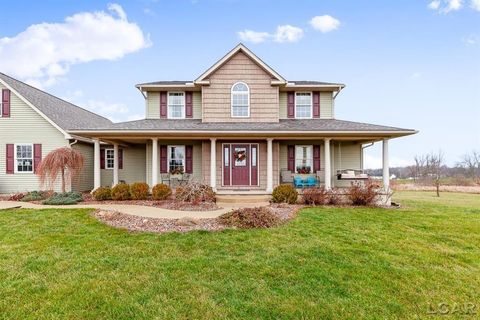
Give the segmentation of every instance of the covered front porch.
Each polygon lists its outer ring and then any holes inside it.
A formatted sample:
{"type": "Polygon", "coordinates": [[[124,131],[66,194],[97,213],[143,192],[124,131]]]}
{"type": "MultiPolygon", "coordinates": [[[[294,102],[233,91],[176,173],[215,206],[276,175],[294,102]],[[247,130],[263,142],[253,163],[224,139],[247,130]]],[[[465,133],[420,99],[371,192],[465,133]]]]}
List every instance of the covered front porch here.
{"type": "Polygon", "coordinates": [[[92,137],[94,141],[93,156],[93,189],[107,185],[115,185],[121,182],[145,182],[152,186],[161,183],[169,184],[173,187],[184,184],[188,180],[193,180],[208,184],[219,194],[270,194],[275,186],[281,183],[294,183],[297,178],[306,181],[311,177],[315,180],[315,185],[322,185],[329,189],[335,187],[349,187],[354,180],[363,181],[363,147],[375,141],[382,141],[383,151],[383,165],[384,187],[389,189],[388,152],[388,137],[302,136],[303,137],[237,136],[198,137],[152,136],[115,136],[103,135],[92,137]]]}

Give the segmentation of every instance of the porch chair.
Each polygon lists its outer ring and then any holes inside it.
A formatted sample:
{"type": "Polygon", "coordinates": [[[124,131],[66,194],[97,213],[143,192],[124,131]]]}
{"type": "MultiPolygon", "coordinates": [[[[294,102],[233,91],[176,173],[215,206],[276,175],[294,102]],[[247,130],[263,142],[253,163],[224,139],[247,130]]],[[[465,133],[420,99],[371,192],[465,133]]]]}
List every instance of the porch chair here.
{"type": "Polygon", "coordinates": [[[304,182],[301,177],[294,177],[294,187],[297,188],[303,188],[304,186],[304,182]]]}
{"type": "Polygon", "coordinates": [[[182,186],[188,184],[188,183],[191,179],[192,178],[192,174],[188,173],[184,173],[181,180],[179,180],[179,185],[182,186]]]}
{"type": "Polygon", "coordinates": [[[306,180],[304,180],[304,186],[309,187],[314,187],[316,186],[318,181],[317,180],[314,176],[308,176],[306,180]]]}
{"type": "Polygon", "coordinates": [[[284,184],[293,184],[294,182],[293,176],[291,172],[287,169],[281,169],[281,177],[280,175],[281,183],[284,184]]]}
{"type": "Polygon", "coordinates": [[[162,173],[161,176],[161,182],[162,184],[166,184],[170,185],[170,174],[168,173],[162,173]]]}

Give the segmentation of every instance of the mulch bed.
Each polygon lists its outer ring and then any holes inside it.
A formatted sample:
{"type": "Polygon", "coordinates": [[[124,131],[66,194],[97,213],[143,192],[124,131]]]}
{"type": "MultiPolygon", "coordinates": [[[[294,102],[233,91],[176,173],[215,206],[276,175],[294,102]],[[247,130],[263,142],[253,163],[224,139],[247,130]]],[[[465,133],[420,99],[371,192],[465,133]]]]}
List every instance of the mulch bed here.
{"type": "MultiPolygon", "coordinates": [[[[198,218],[200,219],[186,217],[177,219],[155,218],[151,218],[135,216],[112,211],[100,210],[96,210],[92,215],[102,222],[110,226],[118,228],[126,229],[133,232],[154,232],[158,233],[175,232],[181,233],[198,230],[211,231],[219,231],[229,228],[221,223],[217,218],[198,218]]],[[[299,209],[303,207],[302,205],[296,205],[276,204],[267,207],[283,221],[287,221],[294,218],[299,209]]]]}
{"type": "Polygon", "coordinates": [[[91,193],[83,193],[84,202],[81,204],[111,204],[132,205],[136,205],[149,206],[167,209],[173,210],[188,211],[211,211],[221,209],[215,203],[209,202],[202,202],[198,204],[194,204],[186,202],[178,201],[174,199],[169,199],[160,201],[152,200],[153,199],[145,200],[132,200],[116,201],[112,200],[98,201],[93,200],[91,193]]]}

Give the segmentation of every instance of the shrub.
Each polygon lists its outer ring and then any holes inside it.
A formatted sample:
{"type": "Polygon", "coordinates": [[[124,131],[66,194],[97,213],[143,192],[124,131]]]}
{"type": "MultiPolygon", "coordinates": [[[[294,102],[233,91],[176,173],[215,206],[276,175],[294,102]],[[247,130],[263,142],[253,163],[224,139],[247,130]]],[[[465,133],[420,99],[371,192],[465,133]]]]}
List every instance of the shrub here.
{"type": "Polygon", "coordinates": [[[302,198],[304,203],[310,205],[323,205],[327,202],[328,198],[328,193],[324,186],[320,187],[315,187],[306,189],[303,191],[302,198]]]}
{"type": "Polygon", "coordinates": [[[379,195],[377,189],[378,186],[370,181],[366,181],[365,184],[357,183],[352,183],[347,192],[348,198],[353,205],[367,206],[375,204],[375,201],[379,195]]]}
{"type": "Polygon", "coordinates": [[[92,194],[93,199],[98,201],[111,200],[112,198],[112,191],[110,187],[100,187],[96,189],[95,189],[92,194]]]}
{"type": "Polygon", "coordinates": [[[113,187],[111,191],[111,195],[113,200],[128,200],[131,198],[130,193],[130,188],[128,184],[124,183],[119,183],[113,187]]]}
{"type": "Polygon", "coordinates": [[[146,200],[148,196],[149,192],[149,185],[146,183],[140,182],[136,182],[138,183],[133,183],[130,187],[130,194],[132,199],[135,200],[146,200]]]}
{"type": "Polygon", "coordinates": [[[24,193],[14,193],[16,194],[12,194],[9,198],[10,201],[19,201],[24,197],[25,197],[26,194],[24,193]]]}
{"type": "Polygon", "coordinates": [[[154,186],[152,190],[152,198],[155,200],[165,200],[169,198],[171,196],[172,192],[171,188],[167,185],[163,184],[158,184],[154,186]]]}
{"type": "Polygon", "coordinates": [[[216,202],[216,195],[212,188],[208,185],[196,182],[190,182],[186,185],[178,188],[177,187],[175,195],[176,199],[181,201],[194,203],[207,202],[216,202]]]}
{"type": "Polygon", "coordinates": [[[267,208],[263,207],[257,207],[255,208],[244,208],[231,211],[220,216],[218,218],[221,223],[227,226],[240,228],[244,229],[257,228],[268,228],[276,226],[279,224],[280,220],[272,211],[267,208]]]}
{"type": "Polygon", "coordinates": [[[277,203],[284,203],[295,204],[297,201],[298,196],[298,192],[296,190],[292,185],[288,184],[282,184],[275,187],[275,188],[272,193],[272,202],[277,203]]]}
{"type": "Polygon", "coordinates": [[[26,202],[43,200],[47,199],[51,194],[50,192],[44,191],[30,191],[32,192],[28,192],[24,197],[22,197],[21,201],[25,201],[26,202]]]}
{"type": "Polygon", "coordinates": [[[327,192],[327,204],[332,205],[337,205],[341,203],[341,197],[337,189],[332,189],[327,192]]]}
{"type": "Polygon", "coordinates": [[[50,197],[46,200],[45,199],[42,203],[46,205],[68,205],[75,204],[84,200],[80,193],[75,192],[71,192],[59,193],[55,193],[50,197]]]}

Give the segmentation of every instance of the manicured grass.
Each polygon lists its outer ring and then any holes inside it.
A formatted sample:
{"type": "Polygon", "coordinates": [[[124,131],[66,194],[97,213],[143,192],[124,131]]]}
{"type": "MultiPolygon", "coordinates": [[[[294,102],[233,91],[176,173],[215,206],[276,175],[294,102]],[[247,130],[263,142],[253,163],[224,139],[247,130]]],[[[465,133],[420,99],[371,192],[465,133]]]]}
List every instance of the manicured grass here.
{"type": "Polygon", "coordinates": [[[76,319],[151,319],[198,318],[202,319],[227,318],[311,319],[348,318],[426,318],[429,304],[448,303],[476,303],[478,312],[480,279],[480,196],[443,193],[440,201],[424,193],[418,194],[404,192],[395,194],[395,199],[405,204],[405,208],[396,210],[361,208],[305,208],[295,220],[280,228],[267,230],[226,231],[217,233],[197,232],[186,234],[134,234],[108,227],[91,218],[88,210],[0,210],[0,318],[13,319],[63,318],[76,319]]]}

